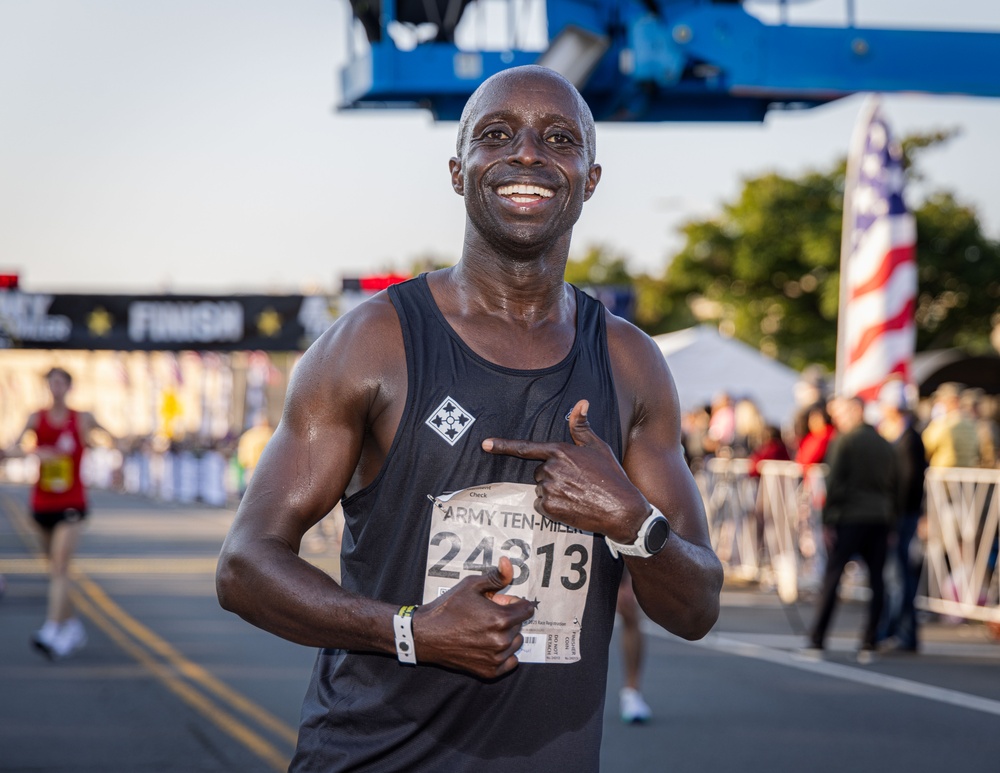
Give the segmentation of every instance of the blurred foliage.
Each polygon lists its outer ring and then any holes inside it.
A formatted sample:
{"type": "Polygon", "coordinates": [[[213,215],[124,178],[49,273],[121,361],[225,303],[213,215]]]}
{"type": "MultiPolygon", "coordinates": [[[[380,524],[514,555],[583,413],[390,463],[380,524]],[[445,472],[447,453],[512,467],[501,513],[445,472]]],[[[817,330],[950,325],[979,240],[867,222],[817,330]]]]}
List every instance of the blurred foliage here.
{"type": "MultiPolygon", "coordinates": [[[[737,200],[724,203],[720,213],[705,220],[691,220],[679,227],[686,243],[670,263],[661,281],[643,277],[636,282],[639,298],[638,324],[653,334],[705,322],[716,323],[726,332],[799,370],[812,362],[834,367],[839,290],[843,195],[846,161],[841,158],[829,168],[788,178],[773,172],[745,180],[737,200]]],[[[958,345],[978,352],[989,348],[990,329],[1000,318],[995,318],[1000,298],[1000,244],[983,235],[975,210],[958,202],[950,192],[933,192],[914,209],[918,236],[918,350],[958,345]]],[[[954,130],[906,137],[902,141],[909,180],[922,179],[915,161],[920,153],[954,137],[954,130]]]]}
{"type": "Polygon", "coordinates": [[[568,282],[581,287],[598,285],[621,286],[632,286],[636,294],[635,313],[635,321],[637,325],[651,334],[665,332],[667,328],[660,329],[662,318],[661,308],[665,292],[665,285],[662,279],[657,279],[644,274],[629,274],[626,259],[624,255],[611,252],[605,245],[591,245],[582,258],[569,260],[565,275],[568,282]]]}
{"type": "Polygon", "coordinates": [[[991,351],[990,330],[1000,323],[1000,243],[983,235],[975,210],[958,202],[950,191],[931,194],[915,211],[917,221],[918,297],[916,314],[918,331],[917,351],[957,346],[977,354],[991,351]]]}
{"type": "Polygon", "coordinates": [[[408,269],[409,275],[415,277],[422,273],[429,272],[448,267],[455,264],[456,260],[443,256],[429,253],[420,255],[412,260],[408,269]]]}
{"type": "Polygon", "coordinates": [[[583,257],[568,262],[565,274],[566,281],[578,286],[597,285],[631,285],[634,281],[634,277],[628,272],[625,256],[611,253],[607,247],[600,245],[591,245],[583,257]]]}

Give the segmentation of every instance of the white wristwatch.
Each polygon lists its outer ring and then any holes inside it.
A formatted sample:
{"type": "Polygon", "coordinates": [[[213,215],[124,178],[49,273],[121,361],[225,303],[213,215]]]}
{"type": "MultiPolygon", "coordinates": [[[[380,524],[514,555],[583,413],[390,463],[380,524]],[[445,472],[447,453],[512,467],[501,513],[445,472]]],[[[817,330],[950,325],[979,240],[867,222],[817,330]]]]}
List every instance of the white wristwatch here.
{"type": "Polygon", "coordinates": [[[670,535],[671,530],[669,523],[663,514],[654,506],[651,513],[639,529],[636,540],[631,544],[625,544],[617,543],[605,535],[606,542],[613,557],[617,559],[619,554],[637,557],[647,558],[657,554],[663,549],[670,535]]]}

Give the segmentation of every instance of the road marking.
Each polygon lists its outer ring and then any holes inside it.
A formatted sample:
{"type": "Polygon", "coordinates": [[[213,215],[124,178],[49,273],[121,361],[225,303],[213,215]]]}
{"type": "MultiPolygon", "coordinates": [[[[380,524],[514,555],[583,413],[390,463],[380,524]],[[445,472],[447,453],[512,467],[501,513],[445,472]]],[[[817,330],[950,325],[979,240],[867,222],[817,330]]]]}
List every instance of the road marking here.
{"type": "MultiPolygon", "coordinates": [[[[218,558],[214,556],[177,558],[173,557],[130,558],[91,556],[78,556],[73,558],[73,566],[80,572],[89,576],[105,576],[125,574],[138,575],[160,574],[175,575],[185,574],[192,575],[206,574],[215,575],[218,558]]],[[[0,574],[15,575],[35,575],[48,573],[48,562],[43,556],[32,558],[8,558],[0,559],[0,574]]],[[[329,574],[333,573],[337,568],[337,560],[326,557],[312,557],[304,556],[305,560],[329,574]]]]}
{"type": "MultiPolygon", "coordinates": [[[[70,575],[75,584],[69,593],[77,610],[103,631],[124,651],[182,700],[249,749],[277,771],[286,771],[289,757],[264,739],[254,730],[200,692],[191,682],[212,694],[221,702],[242,713],[293,746],[297,739],[297,731],[210,674],[207,670],[187,659],[168,643],[125,612],[83,570],[88,564],[88,560],[74,559],[70,575]]],[[[0,503],[26,547],[36,553],[36,558],[5,559],[0,563],[6,573],[47,574],[48,561],[40,555],[23,506],[7,495],[0,493],[0,503]]],[[[155,573],[174,565],[175,571],[185,563],[197,565],[202,559],[181,559],[156,566],[157,558],[150,561],[123,559],[118,567],[122,573],[127,565],[142,573],[155,573]]],[[[214,574],[216,559],[211,557],[209,572],[214,574]]],[[[92,559],[104,567],[106,562],[115,559],[92,559]]]]}
{"type": "MultiPolygon", "coordinates": [[[[1000,661],[1000,646],[996,643],[976,640],[958,641],[941,641],[927,638],[921,641],[921,656],[993,660],[1000,661]]],[[[773,650],[797,653],[804,645],[804,635],[787,634],[749,633],[727,634],[720,632],[721,635],[746,643],[758,645],[773,650]]],[[[828,639],[826,646],[827,652],[846,653],[856,653],[857,643],[856,638],[840,636],[828,639]]]]}
{"type": "Polygon", "coordinates": [[[89,598],[106,614],[132,636],[173,665],[184,676],[198,683],[221,699],[277,734],[292,745],[296,743],[297,731],[223,683],[203,668],[183,656],[166,641],[126,613],[95,583],[87,577],[80,576],[75,578],[89,598]]]}
{"type": "Polygon", "coordinates": [[[158,661],[117,627],[94,607],[86,594],[74,588],[71,592],[71,597],[78,610],[101,629],[124,651],[141,664],[168,689],[218,727],[248,748],[277,771],[286,771],[288,762],[286,755],[228,712],[216,705],[172,670],[158,661]]]}
{"type": "Polygon", "coordinates": [[[865,668],[857,668],[835,663],[811,660],[795,653],[760,645],[719,634],[710,634],[700,641],[688,642],[673,635],[649,622],[644,621],[642,627],[646,634],[743,657],[747,657],[826,676],[963,708],[1000,716],[1000,701],[884,674],[865,668]]]}

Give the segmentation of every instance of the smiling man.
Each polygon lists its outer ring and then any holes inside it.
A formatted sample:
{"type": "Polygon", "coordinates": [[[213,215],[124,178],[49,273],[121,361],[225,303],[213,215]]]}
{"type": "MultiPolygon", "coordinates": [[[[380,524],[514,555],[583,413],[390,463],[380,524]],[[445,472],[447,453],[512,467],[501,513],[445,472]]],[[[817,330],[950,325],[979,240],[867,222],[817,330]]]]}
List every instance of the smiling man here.
{"type": "Polygon", "coordinates": [[[699,494],[683,460],[676,391],[664,360],[651,339],[563,280],[573,227],[599,182],[593,118],[583,99],[563,77],[538,66],[509,69],[487,80],[470,99],[459,126],[457,156],[450,161],[452,187],[465,201],[467,217],[462,258],[457,265],[393,287],[341,318],[306,354],[296,372],[280,425],[265,451],[223,549],[217,578],[221,604],[256,625],[298,643],[321,648],[304,707],[292,771],[505,771],[525,764],[536,770],[598,771],[609,643],[623,561],[630,570],[637,600],[650,619],[686,639],[704,636],[717,619],[723,570],[711,549],[699,494]],[[346,520],[340,584],[297,556],[301,537],[342,498],[346,520]]]}

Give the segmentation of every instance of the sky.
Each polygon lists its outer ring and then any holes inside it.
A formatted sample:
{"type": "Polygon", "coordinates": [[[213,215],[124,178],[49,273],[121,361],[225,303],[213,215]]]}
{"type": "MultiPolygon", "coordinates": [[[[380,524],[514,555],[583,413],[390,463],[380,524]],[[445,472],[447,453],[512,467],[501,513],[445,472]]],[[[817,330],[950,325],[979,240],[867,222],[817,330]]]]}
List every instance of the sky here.
{"type": "MultiPolygon", "coordinates": [[[[339,71],[344,63],[350,7],[344,0],[5,0],[0,5],[0,271],[18,271],[25,291],[104,293],[338,291],[342,278],[409,268],[418,257],[458,260],[464,225],[464,206],[450,186],[447,163],[454,153],[455,123],[435,123],[427,111],[339,111],[339,71]]],[[[598,158],[604,177],[574,231],[572,257],[597,244],[626,257],[632,270],[660,274],[681,244],[676,227],[687,218],[709,216],[738,194],[742,179],[775,170],[789,175],[827,167],[846,151],[863,98],[856,96],[814,110],[770,114],[763,124],[598,124],[598,158]]],[[[977,209],[989,236],[1000,239],[1000,99],[901,95],[885,97],[885,113],[898,134],[959,126],[963,133],[943,148],[926,152],[922,165],[933,188],[948,188],[977,209]]],[[[1000,30],[1000,3],[992,0],[855,0],[858,25],[1000,30]]],[[[816,0],[790,6],[791,23],[840,22],[844,17],[845,0],[816,0]]],[[[776,5],[754,4],[761,17],[773,18],[776,5]]]]}

